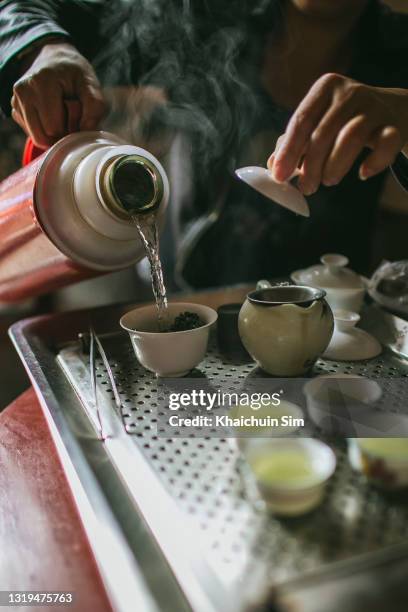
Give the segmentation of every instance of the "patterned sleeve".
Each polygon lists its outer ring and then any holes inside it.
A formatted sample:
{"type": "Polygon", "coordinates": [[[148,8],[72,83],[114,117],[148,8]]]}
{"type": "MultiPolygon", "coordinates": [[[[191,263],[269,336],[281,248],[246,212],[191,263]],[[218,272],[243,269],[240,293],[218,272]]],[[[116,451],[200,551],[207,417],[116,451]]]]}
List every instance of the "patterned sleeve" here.
{"type": "Polygon", "coordinates": [[[10,101],[14,82],[18,78],[19,58],[27,48],[46,37],[62,37],[73,42],[84,55],[91,57],[98,39],[98,21],[101,10],[106,3],[104,0],[42,0],[18,1],[2,0],[0,4],[0,107],[6,115],[10,114],[10,101]]]}

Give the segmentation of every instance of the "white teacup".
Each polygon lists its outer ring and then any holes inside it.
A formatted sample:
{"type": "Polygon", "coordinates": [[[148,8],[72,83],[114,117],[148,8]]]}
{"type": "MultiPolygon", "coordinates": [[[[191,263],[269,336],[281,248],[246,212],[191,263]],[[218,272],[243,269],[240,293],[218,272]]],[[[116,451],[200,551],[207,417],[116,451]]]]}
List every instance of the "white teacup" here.
{"type": "Polygon", "coordinates": [[[196,313],[202,320],[204,324],[200,327],[183,331],[158,332],[157,309],[155,305],[137,308],[125,314],[120,321],[120,326],[128,332],[137,358],[144,367],[160,377],[179,377],[184,376],[202,361],[206,352],[210,329],[217,319],[217,313],[212,308],[199,304],[181,302],[168,304],[168,312],[171,322],[178,315],[186,311],[196,313]]]}
{"type": "Polygon", "coordinates": [[[244,455],[255,477],[259,491],[267,504],[268,509],[278,515],[287,516],[298,516],[313,510],[323,499],[326,484],[333,474],[336,467],[336,457],[332,449],[327,445],[319,440],[311,438],[298,438],[296,439],[276,439],[264,440],[259,444],[245,448],[244,455]]]}

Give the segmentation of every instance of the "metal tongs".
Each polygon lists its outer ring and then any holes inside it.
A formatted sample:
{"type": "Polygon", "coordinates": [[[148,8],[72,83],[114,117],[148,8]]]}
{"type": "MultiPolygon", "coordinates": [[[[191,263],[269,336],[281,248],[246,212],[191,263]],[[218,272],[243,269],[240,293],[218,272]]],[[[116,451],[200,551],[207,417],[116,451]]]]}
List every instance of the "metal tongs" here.
{"type": "Polygon", "coordinates": [[[122,411],[122,404],[111,366],[107,357],[106,353],[100,340],[91,324],[89,328],[89,357],[91,384],[95,408],[99,429],[99,436],[100,440],[104,441],[112,436],[112,433],[107,433],[103,421],[102,415],[99,404],[96,381],[96,350],[99,354],[107,371],[113,393],[116,407],[123,426],[126,432],[126,428],[122,411]]]}

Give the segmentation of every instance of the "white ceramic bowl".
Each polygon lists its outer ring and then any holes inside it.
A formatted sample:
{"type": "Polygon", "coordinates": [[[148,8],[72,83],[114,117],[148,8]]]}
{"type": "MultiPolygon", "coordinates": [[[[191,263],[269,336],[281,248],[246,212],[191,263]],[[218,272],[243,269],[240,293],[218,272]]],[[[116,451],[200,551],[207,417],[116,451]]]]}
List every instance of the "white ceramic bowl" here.
{"type": "Polygon", "coordinates": [[[178,302],[168,304],[170,321],[174,320],[176,316],[186,311],[195,313],[204,321],[204,325],[196,329],[163,333],[158,332],[157,315],[157,309],[155,305],[137,308],[125,314],[120,320],[120,326],[128,332],[137,358],[144,367],[160,377],[180,377],[185,375],[202,361],[206,352],[210,328],[217,321],[217,312],[211,308],[200,304],[178,302]]]}
{"type": "Polygon", "coordinates": [[[316,425],[328,433],[350,435],[350,428],[355,421],[357,427],[364,427],[364,423],[373,411],[373,405],[381,398],[382,390],[378,383],[367,378],[355,375],[339,374],[318,376],[312,379],[305,384],[303,389],[306,397],[308,412],[311,419],[316,425]]]}
{"type": "Polygon", "coordinates": [[[297,516],[311,511],[322,501],[326,483],[333,474],[336,466],[336,458],[332,449],[321,441],[311,438],[299,438],[295,439],[270,439],[254,446],[248,446],[244,452],[245,457],[255,477],[259,491],[266,503],[268,508],[275,514],[285,516],[297,516]]]}

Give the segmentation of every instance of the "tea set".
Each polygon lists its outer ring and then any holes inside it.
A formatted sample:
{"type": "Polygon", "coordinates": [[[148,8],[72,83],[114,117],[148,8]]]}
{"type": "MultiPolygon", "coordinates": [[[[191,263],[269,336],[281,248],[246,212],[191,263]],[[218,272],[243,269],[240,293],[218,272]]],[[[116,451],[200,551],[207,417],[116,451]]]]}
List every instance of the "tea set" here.
{"type": "MultiPolygon", "coordinates": [[[[203,323],[199,328],[162,333],[158,331],[155,305],[138,308],[125,314],[120,321],[122,328],[128,332],[138,361],[159,377],[183,377],[205,358],[211,328],[218,319],[217,337],[220,350],[228,360],[254,361],[267,376],[284,377],[306,377],[319,357],[337,361],[367,360],[379,355],[383,349],[377,339],[356,326],[359,321],[366,288],[365,280],[347,267],[348,258],[337,254],[322,255],[320,264],[293,272],[290,283],[271,284],[264,280],[259,281],[255,289],[248,293],[243,304],[225,304],[216,310],[197,303],[175,302],[168,305],[170,320],[187,311],[197,314],[203,323]]],[[[282,430],[271,436],[243,436],[241,431],[233,432],[239,453],[254,479],[262,502],[269,511],[282,516],[298,516],[310,511],[321,503],[326,485],[336,468],[336,457],[329,445],[315,439],[296,436],[296,431],[289,433],[282,430]]],[[[332,402],[341,385],[348,385],[343,394],[350,400],[349,411],[352,419],[361,420],[361,415],[371,415],[373,407],[382,395],[378,383],[365,378],[346,375],[312,377],[303,387],[310,422],[324,429],[326,422],[347,437],[347,431],[342,431],[344,402],[332,402]]],[[[367,449],[354,438],[348,442],[351,465],[371,478],[365,467],[371,463],[365,458],[386,452],[374,443],[367,449]]],[[[304,414],[298,405],[290,404],[291,414],[304,414]]]]}
{"type": "Polygon", "coordinates": [[[365,291],[364,282],[359,275],[346,268],[347,258],[341,255],[329,254],[321,258],[322,264],[292,273],[294,284],[284,283],[272,285],[267,281],[259,281],[255,290],[250,292],[242,305],[236,304],[222,306],[219,310],[219,316],[213,309],[199,304],[187,303],[170,303],[169,315],[172,319],[185,310],[198,314],[202,318],[204,325],[196,329],[164,333],[159,333],[156,326],[154,305],[136,309],[126,314],[121,320],[121,327],[129,332],[137,358],[144,367],[162,377],[184,376],[201,362],[205,354],[211,327],[220,316],[218,334],[219,341],[233,342],[234,336],[238,336],[235,350],[251,357],[264,372],[272,376],[289,377],[306,375],[320,356],[333,360],[367,360],[379,355],[382,349],[380,343],[372,336],[357,327],[365,291]]]}
{"type": "MultiPolygon", "coordinates": [[[[248,293],[243,304],[225,304],[216,311],[208,307],[193,303],[170,303],[168,313],[171,320],[186,311],[198,315],[203,325],[196,328],[162,333],[158,330],[155,306],[144,307],[132,311],[123,316],[119,324],[129,333],[136,356],[140,363],[159,377],[181,377],[200,364],[206,353],[210,330],[218,318],[217,331],[218,348],[227,361],[242,360],[255,362],[266,375],[277,377],[306,377],[319,357],[334,361],[364,361],[377,357],[383,349],[377,339],[358,327],[365,295],[375,290],[370,282],[349,268],[347,256],[331,253],[322,256],[319,264],[292,272],[291,283],[271,284],[264,280],[258,282],[256,288],[248,293]]],[[[348,438],[348,455],[351,466],[377,485],[397,489],[408,485],[408,417],[376,411],[375,407],[381,399],[382,390],[377,382],[366,377],[347,374],[329,374],[308,379],[302,389],[310,422],[326,433],[349,436],[350,426],[358,426],[359,435],[348,438]],[[377,432],[386,431],[394,418],[394,436],[407,434],[405,438],[380,438],[377,432]]],[[[231,441],[239,452],[239,464],[251,479],[246,491],[256,489],[256,501],[278,516],[299,516],[314,510],[323,500],[326,486],[336,469],[336,455],[329,445],[317,439],[300,435],[296,425],[289,431],[282,427],[273,427],[273,431],[258,430],[253,434],[233,426],[231,441]]],[[[299,174],[299,169],[284,183],[277,182],[267,168],[250,166],[236,170],[237,177],[274,202],[297,214],[307,217],[311,214],[307,202],[292,180],[299,174]]],[[[292,415],[294,423],[302,422],[303,409],[285,399],[277,411],[292,415]]],[[[230,413],[246,414],[250,408],[237,406],[230,413]]],[[[391,276],[400,279],[400,269],[391,276]]],[[[263,411],[270,415],[272,406],[263,411]]]]}

